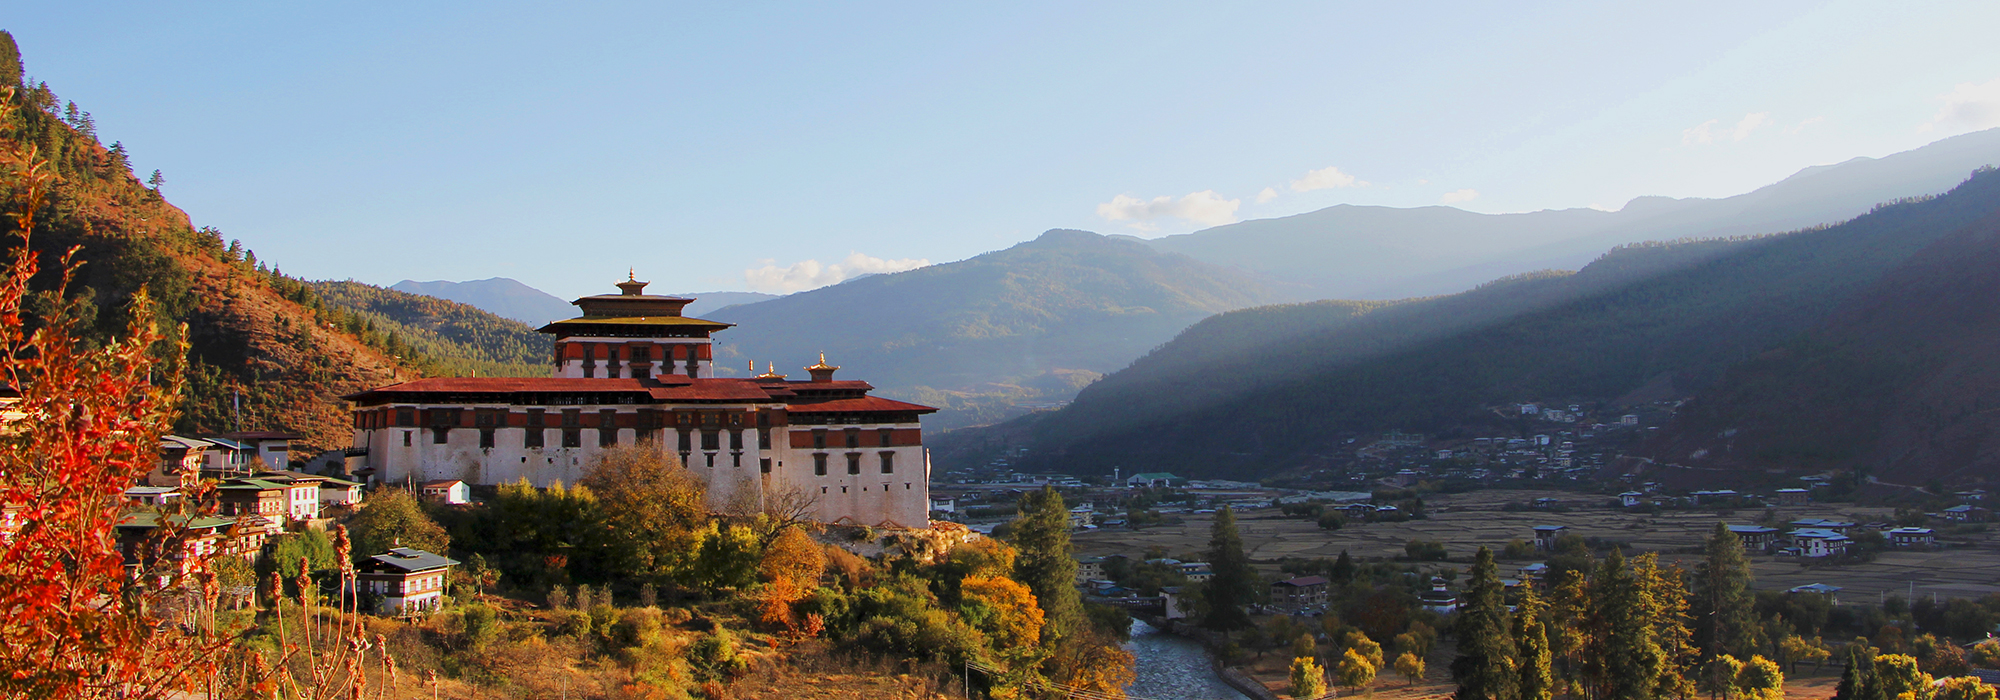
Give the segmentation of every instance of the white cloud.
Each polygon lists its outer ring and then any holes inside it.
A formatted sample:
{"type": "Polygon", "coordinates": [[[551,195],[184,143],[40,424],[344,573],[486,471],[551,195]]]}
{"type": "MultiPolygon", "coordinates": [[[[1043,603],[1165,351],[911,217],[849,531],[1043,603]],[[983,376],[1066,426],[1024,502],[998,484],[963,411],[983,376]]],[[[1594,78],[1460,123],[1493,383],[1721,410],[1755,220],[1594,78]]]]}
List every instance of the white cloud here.
{"type": "Polygon", "coordinates": [[[1266,187],[1257,195],[1255,201],[1259,204],[1267,203],[1278,197],[1279,193],[1274,188],[1266,187]]]}
{"type": "Polygon", "coordinates": [[[1213,226],[1233,223],[1237,220],[1235,214],[1240,205],[1240,199],[1224,199],[1212,189],[1188,194],[1178,199],[1168,196],[1145,200],[1125,195],[1118,195],[1111,201],[1097,205],[1097,215],[1112,221],[1132,221],[1130,225],[1141,230],[1152,230],[1151,221],[1171,217],[1213,226]]]}
{"type": "Polygon", "coordinates": [[[1736,125],[1733,132],[1733,141],[1741,141],[1747,138],[1753,131],[1770,123],[1770,112],[1747,113],[1736,125]]]}
{"type": "Polygon", "coordinates": [[[1816,116],[1805,120],[1794,126],[1781,128],[1781,133],[1788,136],[1799,134],[1807,127],[1814,124],[1820,123],[1825,121],[1824,116],[1816,116]]]}
{"type": "Polygon", "coordinates": [[[1455,191],[1446,193],[1440,197],[1439,204],[1452,204],[1469,201],[1477,198],[1479,194],[1475,189],[1461,189],[1455,191]]]}
{"type": "Polygon", "coordinates": [[[744,270],[744,279],[750,288],[757,291],[789,293],[807,290],[834,284],[860,275],[899,272],[926,266],[931,263],[926,259],[882,259],[855,252],[836,264],[826,265],[812,258],[779,268],[772,259],[759,260],[761,267],[744,270]]]}
{"type": "Polygon", "coordinates": [[[1712,119],[1694,127],[1683,131],[1682,146],[1713,143],[1713,136],[1710,129],[1720,121],[1712,119]]]}
{"type": "Polygon", "coordinates": [[[1337,167],[1330,166],[1322,169],[1310,171],[1302,178],[1292,181],[1289,186],[1292,192],[1304,192],[1325,189],[1356,187],[1365,187],[1371,183],[1360,181],[1352,175],[1341,172],[1337,167]]]}
{"type": "Polygon", "coordinates": [[[1978,130],[2000,126],[2000,77],[1982,84],[1964,83],[1956,85],[1953,91],[1939,97],[1946,103],[1932,121],[1919,127],[1919,131],[1927,131],[1940,127],[1950,130],[1978,130]]]}

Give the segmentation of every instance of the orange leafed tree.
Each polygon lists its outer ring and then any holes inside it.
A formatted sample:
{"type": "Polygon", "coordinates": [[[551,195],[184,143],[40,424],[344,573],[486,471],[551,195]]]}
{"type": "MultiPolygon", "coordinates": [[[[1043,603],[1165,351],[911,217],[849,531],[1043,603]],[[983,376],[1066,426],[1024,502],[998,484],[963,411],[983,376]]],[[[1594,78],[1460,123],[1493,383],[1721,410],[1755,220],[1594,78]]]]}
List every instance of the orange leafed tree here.
{"type": "Polygon", "coordinates": [[[791,607],[812,591],[826,568],[826,560],[821,548],[800,526],[785,527],[766,549],[760,568],[766,582],[761,607],[761,618],[765,624],[792,628],[795,622],[791,607]]]}
{"type": "MultiPolygon", "coordinates": [[[[0,193],[6,207],[0,230],[6,253],[0,287],[0,382],[19,395],[0,426],[0,586],[0,696],[45,698],[162,697],[182,690],[198,691],[215,677],[216,661],[229,643],[200,612],[213,598],[212,579],[201,578],[200,556],[183,548],[174,518],[162,518],[161,534],[137,558],[138,568],[129,573],[115,533],[125,489],[157,461],[159,438],[174,417],[185,345],[184,330],[172,336],[155,327],[150,303],[143,293],[135,297],[124,336],[93,348],[79,339],[68,308],[24,319],[23,306],[41,263],[28,244],[56,180],[38,154],[10,133],[0,133],[0,193]]],[[[17,104],[14,88],[0,89],[0,123],[17,104]]],[[[70,254],[60,257],[58,298],[75,268],[70,254]]]]}

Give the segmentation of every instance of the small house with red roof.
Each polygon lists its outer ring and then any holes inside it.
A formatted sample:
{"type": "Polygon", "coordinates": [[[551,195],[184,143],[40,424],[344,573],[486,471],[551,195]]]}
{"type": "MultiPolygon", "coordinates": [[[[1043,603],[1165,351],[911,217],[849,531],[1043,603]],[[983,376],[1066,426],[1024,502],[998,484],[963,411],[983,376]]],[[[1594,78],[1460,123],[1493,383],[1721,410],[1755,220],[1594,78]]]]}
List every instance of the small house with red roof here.
{"type": "Polygon", "coordinates": [[[776,372],[772,362],[753,376],[724,376],[712,363],[713,334],[732,325],[681,315],[690,298],[643,294],[647,283],[628,278],[617,285],[621,293],[577,298],[582,316],[550,323],[539,330],[554,336],[553,376],[538,378],[425,378],[352,394],[354,446],[375,480],[401,485],[456,480],[478,487],[527,480],[540,487],[581,480],[601,451],[616,446],[644,446],[676,459],[705,484],[713,505],[782,497],[812,502],[812,517],[820,522],[893,527],[925,527],[929,523],[929,463],[919,420],[935,408],[869,395],[875,387],[864,381],[837,379],[823,352],[800,381],[776,372]]]}

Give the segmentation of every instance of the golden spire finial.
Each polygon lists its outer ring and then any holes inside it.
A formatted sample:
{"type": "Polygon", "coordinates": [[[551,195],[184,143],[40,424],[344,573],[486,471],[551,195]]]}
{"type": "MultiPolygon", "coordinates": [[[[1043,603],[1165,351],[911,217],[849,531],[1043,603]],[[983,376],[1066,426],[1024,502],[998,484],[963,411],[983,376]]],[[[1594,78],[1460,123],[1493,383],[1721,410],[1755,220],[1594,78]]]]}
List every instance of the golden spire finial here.
{"type": "MultiPolygon", "coordinates": [[[[767,369],[763,374],[757,375],[757,379],[782,379],[786,376],[775,372],[775,362],[767,362],[767,369]]],[[[754,372],[754,361],[752,361],[751,366],[754,372]]]]}
{"type": "Polygon", "coordinates": [[[631,266],[628,270],[628,281],[636,281],[636,268],[631,266]]]}
{"type": "Polygon", "coordinates": [[[829,365],[826,360],[825,353],[821,350],[818,361],[815,365],[805,368],[810,371],[826,371],[839,369],[838,367],[829,365]]]}

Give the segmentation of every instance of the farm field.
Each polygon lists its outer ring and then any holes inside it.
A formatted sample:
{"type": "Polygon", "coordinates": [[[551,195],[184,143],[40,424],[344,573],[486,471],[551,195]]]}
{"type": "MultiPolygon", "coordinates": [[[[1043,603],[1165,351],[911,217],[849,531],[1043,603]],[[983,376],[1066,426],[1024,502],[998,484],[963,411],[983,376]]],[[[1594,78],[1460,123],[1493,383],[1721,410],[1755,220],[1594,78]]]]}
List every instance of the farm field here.
{"type": "MultiPolygon", "coordinates": [[[[1276,560],[1285,557],[1336,557],[1344,550],[1355,558],[1388,559],[1404,556],[1404,544],[1413,538],[1444,542],[1453,562],[1465,564],[1480,545],[1499,551],[1512,539],[1531,540],[1534,525],[1563,525],[1582,536],[1622,542],[1640,551],[1659,551],[1665,560],[1691,566],[1694,552],[1718,519],[1731,524],[1753,524],[1765,514],[1762,508],[1747,508],[1728,513],[1712,511],[1668,511],[1646,514],[1605,507],[1606,497],[1551,491],[1493,490],[1459,494],[1435,494],[1426,498],[1430,518],[1398,523],[1351,523],[1337,531],[1323,531],[1309,520],[1285,518],[1274,508],[1238,513],[1239,528],[1249,555],[1266,574],[1276,574],[1276,560]],[[1544,497],[1561,499],[1572,511],[1560,512],[1501,510],[1508,502],[1528,502],[1544,497]]],[[[1927,552],[1889,551],[1866,563],[1821,565],[1797,558],[1756,555],[1752,559],[1758,589],[1783,589],[1814,582],[1840,586],[1843,603],[1875,602],[1880,594],[1915,592],[1916,596],[1976,597],[2000,590],[2000,542],[1989,532],[1955,539],[1953,548],[1927,552]]],[[[1212,515],[1184,515],[1182,524],[1149,527],[1143,530],[1103,529],[1077,533],[1072,537],[1080,557],[1120,554],[1139,557],[1155,546],[1175,557],[1196,556],[1207,547],[1212,515]]],[[[1887,521],[1892,510],[1833,503],[1774,509],[1783,522],[1808,517],[1845,519],[1857,522],[1887,521]]],[[[1503,563],[1503,574],[1532,560],[1503,563]]]]}

